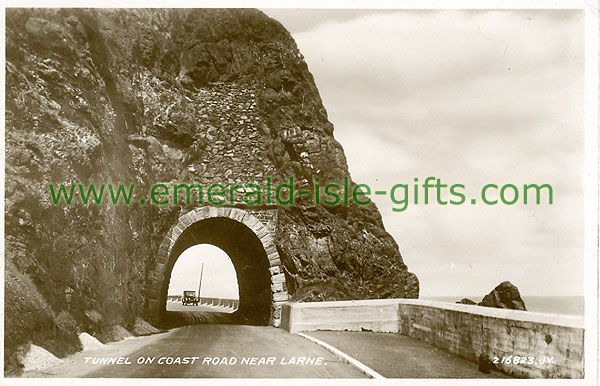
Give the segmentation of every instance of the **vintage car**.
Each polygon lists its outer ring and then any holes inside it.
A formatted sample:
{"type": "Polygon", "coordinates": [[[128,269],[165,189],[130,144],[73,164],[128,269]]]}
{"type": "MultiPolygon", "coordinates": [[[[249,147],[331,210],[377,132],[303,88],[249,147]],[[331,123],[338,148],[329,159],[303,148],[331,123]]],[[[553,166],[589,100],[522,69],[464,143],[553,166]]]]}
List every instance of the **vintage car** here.
{"type": "Polygon", "coordinates": [[[198,305],[198,299],[196,295],[195,291],[184,291],[183,294],[182,303],[184,306],[187,305],[198,305]]]}

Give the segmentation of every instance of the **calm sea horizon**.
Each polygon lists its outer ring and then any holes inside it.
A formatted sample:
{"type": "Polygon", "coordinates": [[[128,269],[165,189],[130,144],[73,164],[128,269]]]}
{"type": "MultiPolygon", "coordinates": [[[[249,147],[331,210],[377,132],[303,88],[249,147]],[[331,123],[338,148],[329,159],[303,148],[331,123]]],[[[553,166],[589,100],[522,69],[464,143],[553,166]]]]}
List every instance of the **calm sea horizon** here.
{"type": "MultiPolygon", "coordinates": [[[[528,311],[541,313],[565,315],[580,316],[584,316],[584,296],[530,296],[522,295],[522,298],[528,311]]],[[[455,303],[466,297],[476,302],[482,301],[483,296],[426,296],[419,299],[426,300],[455,303]]]]}

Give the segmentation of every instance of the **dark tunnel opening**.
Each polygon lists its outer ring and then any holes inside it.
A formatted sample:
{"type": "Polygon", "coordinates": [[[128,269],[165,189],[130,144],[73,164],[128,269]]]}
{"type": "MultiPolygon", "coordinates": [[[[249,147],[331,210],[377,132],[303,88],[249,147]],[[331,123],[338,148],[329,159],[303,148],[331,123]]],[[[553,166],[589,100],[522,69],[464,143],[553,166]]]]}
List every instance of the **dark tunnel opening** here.
{"type": "Polygon", "coordinates": [[[179,237],[173,247],[167,263],[165,279],[162,286],[160,302],[161,307],[159,318],[161,325],[170,327],[183,325],[208,323],[215,324],[232,324],[269,325],[272,317],[272,305],[271,278],[269,270],[269,262],[263,246],[259,239],[253,231],[245,225],[237,221],[223,217],[217,217],[199,221],[189,226],[179,237]],[[239,302],[238,309],[232,314],[208,312],[185,312],[167,311],[166,306],[169,284],[174,266],[177,260],[186,249],[199,244],[211,244],[223,250],[230,258],[235,269],[239,290],[239,302]]]}

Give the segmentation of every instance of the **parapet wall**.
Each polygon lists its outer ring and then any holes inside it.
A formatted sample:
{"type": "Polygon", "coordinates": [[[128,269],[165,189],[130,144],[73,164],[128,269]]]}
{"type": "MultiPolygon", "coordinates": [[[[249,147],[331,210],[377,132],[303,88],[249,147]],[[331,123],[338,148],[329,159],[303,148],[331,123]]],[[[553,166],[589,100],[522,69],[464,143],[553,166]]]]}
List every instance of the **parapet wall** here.
{"type": "Polygon", "coordinates": [[[439,302],[405,299],[371,300],[309,303],[286,303],[283,308],[282,327],[291,332],[325,330],[369,331],[399,333],[421,340],[471,361],[477,362],[480,355],[485,354],[493,360],[498,357],[497,367],[502,371],[515,377],[538,378],[584,378],[584,331],[582,318],[439,302]],[[514,364],[516,355],[521,359],[514,364]]]}
{"type": "Polygon", "coordinates": [[[233,309],[237,309],[239,306],[239,299],[230,299],[216,298],[202,297],[200,298],[199,299],[199,304],[202,305],[221,306],[225,307],[229,307],[233,309]]]}

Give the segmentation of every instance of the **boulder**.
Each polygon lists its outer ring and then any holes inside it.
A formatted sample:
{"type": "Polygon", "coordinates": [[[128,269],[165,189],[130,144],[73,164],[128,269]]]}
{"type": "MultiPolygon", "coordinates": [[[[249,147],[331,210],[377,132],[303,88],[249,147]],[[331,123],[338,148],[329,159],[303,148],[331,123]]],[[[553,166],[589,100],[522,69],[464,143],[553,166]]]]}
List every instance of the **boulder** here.
{"type": "Polygon", "coordinates": [[[138,336],[142,336],[154,334],[161,332],[160,330],[156,328],[148,322],[143,319],[139,317],[135,319],[132,330],[134,335],[138,336]]]}
{"type": "Polygon", "coordinates": [[[131,332],[119,325],[112,325],[102,328],[98,333],[98,338],[101,342],[105,343],[121,341],[122,340],[133,336],[131,332]]]}
{"type": "Polygon", "coordinates": [[[488,355],[484,354],[481,354],[478,358],[478,368],[480,372],[488,374],[497,369],[495,365],[488,355]]]}

